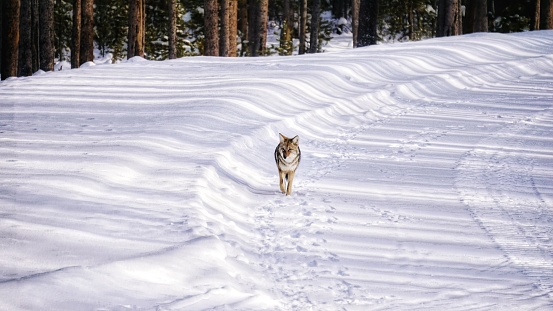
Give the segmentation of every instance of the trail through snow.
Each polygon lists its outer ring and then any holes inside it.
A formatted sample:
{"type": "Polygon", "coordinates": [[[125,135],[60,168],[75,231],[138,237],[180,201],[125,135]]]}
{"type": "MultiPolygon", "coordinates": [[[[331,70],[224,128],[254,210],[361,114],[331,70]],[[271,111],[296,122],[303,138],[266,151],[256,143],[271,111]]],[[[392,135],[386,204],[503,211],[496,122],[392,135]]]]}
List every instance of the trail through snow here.
{"type": "Polygon", "coordinates": [[[553,304],[553,31],[543,31],[509,35],[481,34],[286,58],[227,59],[202,57],[156,62],[133,59],[123,64],[95,66],[3,81],[0,85],[0,310],[351,310],[549,310],[553,304]],[[280,195],[272,154],[280,132],[288,136],[299,134],[302,157],[292,197],[280,195]]]}

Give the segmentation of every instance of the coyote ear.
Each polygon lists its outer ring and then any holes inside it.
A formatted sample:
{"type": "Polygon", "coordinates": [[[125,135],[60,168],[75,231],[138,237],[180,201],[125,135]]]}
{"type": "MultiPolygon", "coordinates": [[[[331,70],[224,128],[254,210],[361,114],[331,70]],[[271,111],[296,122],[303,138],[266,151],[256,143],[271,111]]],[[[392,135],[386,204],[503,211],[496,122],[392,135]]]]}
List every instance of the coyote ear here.
{"type": "Polygon", "coordinates": [[[280,140],[281,144],[283,142],[287,139],[287,137],[280,133],[279,132],[280,140]]]}
{"type": "Polygon", "coordinates": [[[292,137],[292,141],[294,144],[298,144],[299,140],[299,136],[297,134],[293,139],[292,137]]]}

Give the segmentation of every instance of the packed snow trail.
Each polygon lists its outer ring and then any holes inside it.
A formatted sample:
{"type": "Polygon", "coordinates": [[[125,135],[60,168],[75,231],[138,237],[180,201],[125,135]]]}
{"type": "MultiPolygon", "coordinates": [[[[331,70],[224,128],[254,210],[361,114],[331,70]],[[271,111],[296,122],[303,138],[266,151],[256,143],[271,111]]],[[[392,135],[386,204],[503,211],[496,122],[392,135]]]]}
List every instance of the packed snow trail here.
{"type": "Polygon", "coordinates": [[[124,64],[84,68],[4,81],[0,85],[0,153],[2,176],[0,180],[0,298],[0,309],[19,310],[59,309],[64,310],[220,310],[382,310],[551,309],[553,305],[552,239],[553,157],[552,139],[553,75],[553,31],[508,35],[482,34],[287,58],[228,59],[200,57],[153,63],[136,58],[124,64]],[[281,196],[272,155],[280,131],[287,135],[299,134],[303,155],[292,197],[281,196]]]}

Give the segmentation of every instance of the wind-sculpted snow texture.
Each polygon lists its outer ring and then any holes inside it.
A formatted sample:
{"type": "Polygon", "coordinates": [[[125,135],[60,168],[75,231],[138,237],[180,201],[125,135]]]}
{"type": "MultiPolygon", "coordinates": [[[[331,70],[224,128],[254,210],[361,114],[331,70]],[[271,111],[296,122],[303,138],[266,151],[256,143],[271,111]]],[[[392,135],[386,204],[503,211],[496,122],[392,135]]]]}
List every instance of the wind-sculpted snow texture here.
{"type": "Polygon", "coordinates": [[[553,31],[507,35],[481,34],[294,57],[228,59],[199,57],[153,63],[137,58],[122,64],[94,66],[3,81],[0,86],[0,310],[552,310],[553,303],[553,31]],[[273,154],[280,132],[288,136],[299,135],[302,157],[292,197],[280,194],[273,154]]]}

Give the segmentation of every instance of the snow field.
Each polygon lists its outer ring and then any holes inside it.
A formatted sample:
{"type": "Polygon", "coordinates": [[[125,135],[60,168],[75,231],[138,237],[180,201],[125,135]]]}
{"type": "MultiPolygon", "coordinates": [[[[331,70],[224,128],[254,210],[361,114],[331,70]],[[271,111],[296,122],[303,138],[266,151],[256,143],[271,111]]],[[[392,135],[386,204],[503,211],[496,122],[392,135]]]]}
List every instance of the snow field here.
{"type": "Polygon", "coordinates": [[[481,34],[286,58],[227,59],[202,57],[156,62],[133,59],[124,64],[95,66],[8,80],[0,84],[0,153],[2,176],[0,180],[0,309],[13,310],[432,310],[502,309],[545,310],[553,307],[552,175],[553,31],[509,35],[481,34]],[[302,158],[292,197],[280,195],[273,153],[280,133],[300,136],[302,158]]]}

